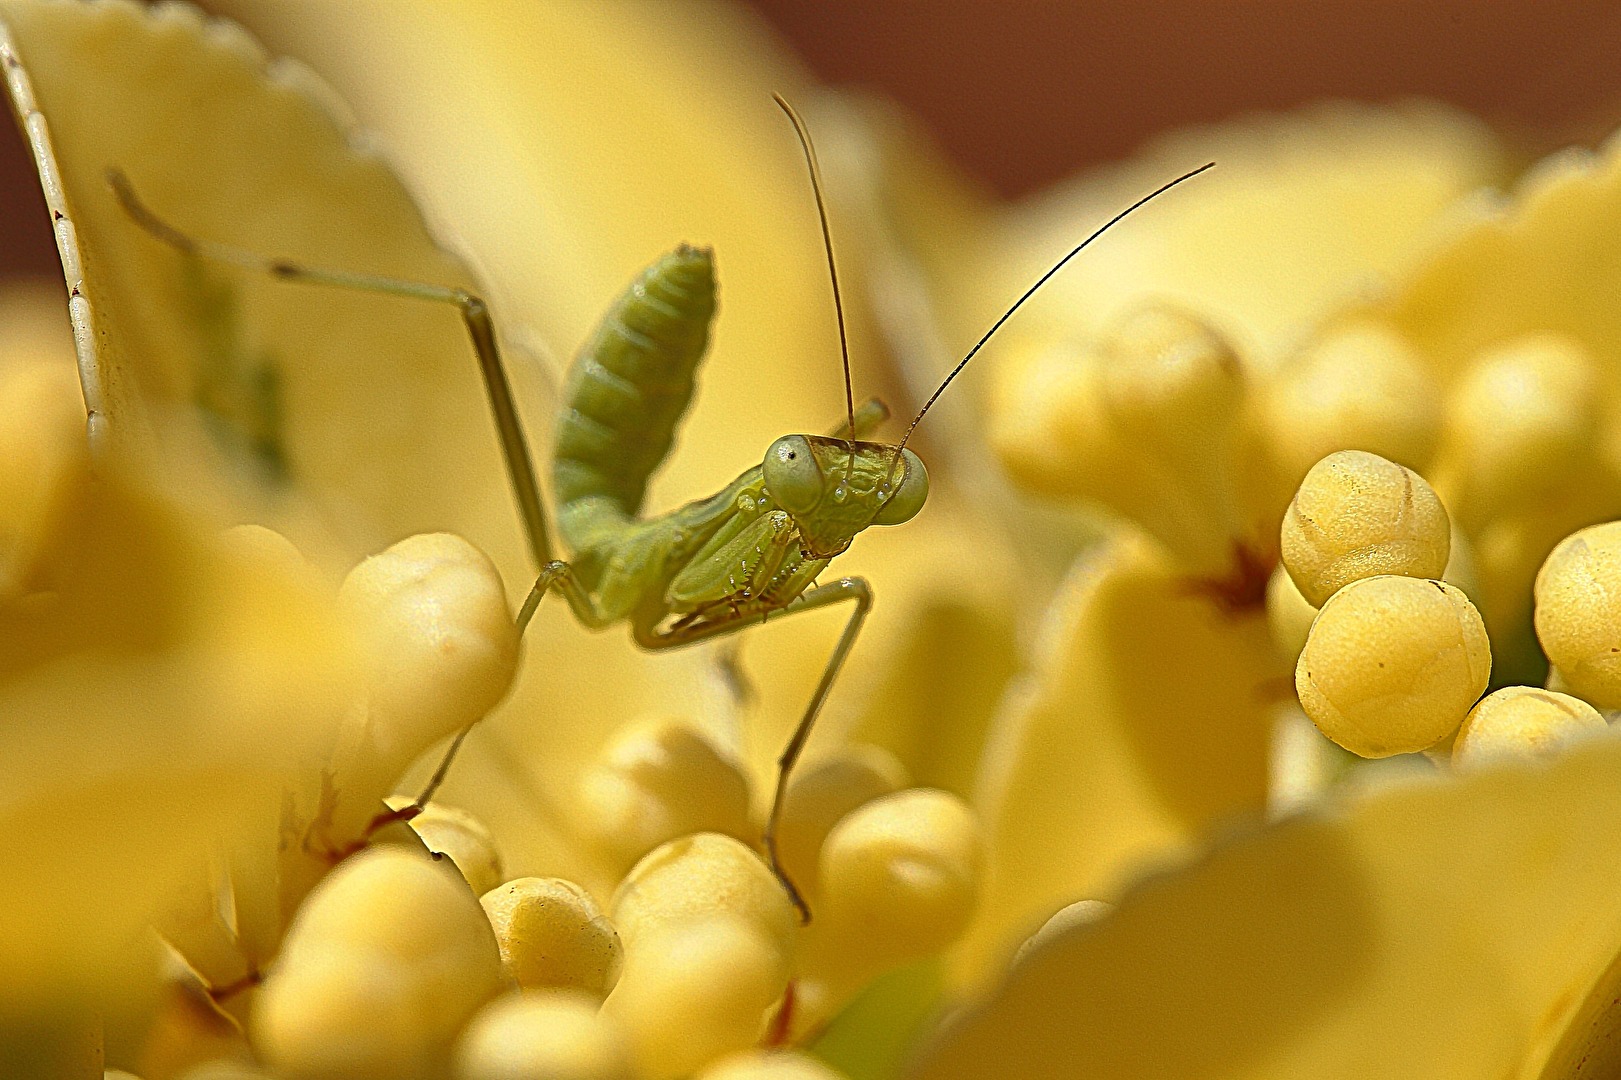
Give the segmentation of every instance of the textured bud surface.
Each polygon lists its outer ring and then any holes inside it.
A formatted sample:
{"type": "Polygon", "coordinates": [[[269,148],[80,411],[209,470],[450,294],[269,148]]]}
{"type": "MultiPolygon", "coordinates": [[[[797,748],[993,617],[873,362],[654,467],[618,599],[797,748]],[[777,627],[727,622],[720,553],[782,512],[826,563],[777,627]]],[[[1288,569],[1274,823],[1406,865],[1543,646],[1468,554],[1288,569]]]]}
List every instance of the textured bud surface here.
{"type": "Polygon", "coordinates": [[[506,974],[522,988],[573,988],[601,998],[614,986],[623,959],[619,935],[588,893],[578,885],[562,879],[527,877],[512,880],[484,894],[480,901],[493,927],[506,974]]]}
{"type": "Polygon", "coordinates": [[[1560,693],[1533,687],[1518,686],[1501,689],[1481,700],[1469,713],[1460,729],[1452,751],[1452,762],[1459,767],[1470,767],[1501,760],[1549,755],[1571,741],[1607,730],[1607,725],[1600,713],[1585,701],[1560,693]]]}

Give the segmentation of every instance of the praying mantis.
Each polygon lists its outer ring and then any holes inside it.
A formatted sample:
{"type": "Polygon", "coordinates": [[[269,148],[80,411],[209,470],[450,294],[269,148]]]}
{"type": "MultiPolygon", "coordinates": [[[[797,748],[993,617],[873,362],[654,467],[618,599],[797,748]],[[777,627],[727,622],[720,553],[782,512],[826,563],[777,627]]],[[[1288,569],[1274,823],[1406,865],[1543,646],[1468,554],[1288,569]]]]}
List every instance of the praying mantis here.
{"type": "MultiPolygon", "coordinates": [[[[453,305],[461,315],[479,366],[508,475],[538,574],[516,617],[520,634],[547,593],[559,592],[581,624],[595,631],[625,622],[637,645],[659,651],[726,637],[769,619],[846,604],[850,615],[781,757],[762,840],[768,864],[805,922],[811,910],[778,859],[777,836],[790,776],[873,604],[873,590],[865,578],[846,576],[823,582],[822,573],[867,527],[904,524],[923,508],[930,486],[924,463],[906,444],[928,411],[986,343],[1047,280],[1117,222],[1165,192],[1213,167],[1213,161],[1168,182],[1116,214],[1055,263],[998,318],[925,401],[897,444],[864,440],[889,414],[876,399],[856,407],[837,269],[817,156],[807,126],[789,102],[775,95],[799,139],[817,206],[840,337],[846,401],[845,422],[830,435],[790,434],[776,439],[756,465],[715,494],[655,517],[640,516],[648,479],[667,455],[692,397],[694,374],[705,353],[716,301],[712,253],[684,244],[646,269],[614,303],[572,365],[564,387],[551,469],[557,531],[572,557],[560,559],[487,304],[464,289],[302,265],[192,236],[165,221],[140,201],[126,176],[110,169],[108,180],[126,214],[152,237],[186,254],[253,270],[282,280],[423,299],[453,305]]],[[[407,821],[431,801],[471,727],[457,734],[416,803],[387,817],[407,821]]]]}

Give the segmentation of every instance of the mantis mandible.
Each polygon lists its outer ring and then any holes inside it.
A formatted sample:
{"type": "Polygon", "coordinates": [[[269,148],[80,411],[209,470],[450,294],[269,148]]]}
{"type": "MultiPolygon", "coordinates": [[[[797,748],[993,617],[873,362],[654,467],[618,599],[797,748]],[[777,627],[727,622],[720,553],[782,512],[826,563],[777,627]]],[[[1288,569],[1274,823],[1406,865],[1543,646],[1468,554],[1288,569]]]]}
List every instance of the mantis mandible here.
{"type": "MultiPolygon", "coordinates": [[[[794,127],[807,165],[820,221],[840,336],[846,395],[846,421],[831,435],[790,434],[773,441],[762,460],[716,494],[655,517],[639,516],[648,480],[667,454],[693,393],[694,373],[706,350],[715,304],[714,264],[709,250],[683,245],[646,269],[617,300],[571,366],[563,394],[552,464],[557,530],[573,558],[557,559],[537,477],[500,353],[494,325],[485,302],[464,289],[312,267],[193,237],[165,222],[139,201],[124,174],[110,169],[109,181],[125,212],[150,235],[186,254],[248,268],[284,280],[405,296],[452,304],[459,310],[477,357],[515,499],[539,573],[516,618],[521,633],[547,592],[560,592],[581,624],[596,631],[624,621],[638,646],[655,651],[728,636],[767,619],[846,603],[851,611],[808,704],[781,755],[773,798],[762,838],[769,865],[805,921],[811,917],[807,903],[778,860],[776,837],[790,775],[873,603],[873,589],[859,576],[819,582],[822,572],[868,526],[904,524],[922,509],[928,493],[928,472],[907,443],[928,410],[993,335],[1049,278],[1113,225],[1159,195],[1214,166],[1212,162],[1172,180],[1119,212],[1054,264],[997,319],[926,400],[897,444],[863,440],[889,413],[876,399],[856,408],[835,258],[815,149],[803,120],[780,95],[774,98],[794,127]]],[[[383,817],[408,820],[432,799],[470,728],[457,735],[415,805],[383,817]]]]}

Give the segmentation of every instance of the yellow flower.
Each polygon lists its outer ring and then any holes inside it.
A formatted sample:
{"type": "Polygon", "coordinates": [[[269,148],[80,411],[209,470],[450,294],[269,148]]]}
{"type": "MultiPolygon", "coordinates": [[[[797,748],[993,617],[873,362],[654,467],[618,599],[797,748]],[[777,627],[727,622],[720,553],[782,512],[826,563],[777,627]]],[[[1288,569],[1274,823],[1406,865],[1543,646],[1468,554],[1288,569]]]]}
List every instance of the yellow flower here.
{"type": "MultiPolygon", "coordinates": [[[[475,4],[218,5],[329,78],[399,169],[357,138],[325,84],[186,9],[0,0],[17,58],[7,80],[40,161],[69,276],[91,439],[79,443],[63,366],[5,370],[5,398],[39,404],[0,436],[17,454],[0,531],[0,702],[30,722],[6,762],[31,869],[81,882],[79,901],[24,926],[39,942],[0,1021],[84,1065],[104,1003],[110,1059],[155,1080],[220,1055],[242,1076],[804,1077],[922,1075],[1563,1075],[1614,1022],[1616,746],[1604,741],[1532,766],[1488,759],[1560,741],[1567,697],[1521,693],[1460,715],[1459,774],[1400,782],[1344,760],[1293,708],[1288,671],[1307,634],[1283,625],[1282,598],[1341,600],[1347,539],[1314,535],[1269,583],[1289,495],[1326,452],[1376,450],[1387,488],[1433,465],[1440,510],[1422,522],[1422,549],[1350,564],[1465,579],[1458,553],[1476,554],[1479,583],[1436,586],[1448,612],[1482,609],[1497,658],[1529,659],[1530,575],[1562,532],[1604,515],[1611,418],[1572,413],[1612,348],[1614,168],[1549,167],[1505,225],[1455,200],[1503,171],[1490,135],[1444,110],[1339,108],[1185,135],[1118,172],[1018,209],[980,207],[891,116],[812,90],[756,27],[731,9],[475,4]],[[822,142],[859,383],[924,393],[1038,263],[1144,188],[1213,155],[1221,171],[1130,222],[1038,299],[980,365],[989,405],[932,413],[937,497],[915,524],[863,536],[839,567],[872,577],[880,602],[786,800],[780,852],[817,914],[805,928],[756,846],[776,753],[831,651],[838,620],[794,618],[751,632],[740,663],[717,650],[648,656],[618,632],[590,636],[549,599],[520,643],[510,616],[533,573],[468,343],[449,305],[324,289],[194,257],[112,193],[107,171],[186,234],[316,266],[473,288],[473,275],[435,239],[453,236],[485,270],[525,419],[541,434],[568,355],[625,280],[677,241],[715,245],[723,307],[681,450],[653,486],[656,508],[714,490],[783,432],[833,427],[842,398],[822,255],[796,145],[767,99],[774,89],[801,100],[822,142]],[[401,826],[442,739],[492,709],[429,810],[401,826]],[[148,923],[189,970],[163,974],[108,963],[148,923]],[[994,473],[992,453],[1020,486],[1115,513],[1045,516],[994,473]],[[107,774],[140,793],[92,814],[85,792],[107,774]],[[1308,814],[1209,842],[1295,800],[1308,814]],[[1540,395],[1523,417],[1501,389],[1517,378],[1540,395]],[[1556,288],[1578,266],[1594,279],[1574,301],[1556,288]],[[1027,658],[1017,627],[1041,619],[1027,658]]],[[[39,906],[26,884],[0,893],[0,912],[39,906]]],[[[1603,644],[1589,612],[1577,628],[1584,657],[1603,644]]]]}

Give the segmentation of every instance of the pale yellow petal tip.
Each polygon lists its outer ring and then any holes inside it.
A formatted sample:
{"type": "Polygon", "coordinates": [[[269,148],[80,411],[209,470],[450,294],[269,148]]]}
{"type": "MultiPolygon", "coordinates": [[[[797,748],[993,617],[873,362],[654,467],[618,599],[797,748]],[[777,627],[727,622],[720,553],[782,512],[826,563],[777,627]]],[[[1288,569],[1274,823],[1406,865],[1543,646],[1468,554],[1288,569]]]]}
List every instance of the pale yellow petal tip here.
{"type": "Polygon", "coordinates": [[[749,783],[741,763],[697,725],[673,718],[630,725],[613,737],[579,779],[573,813],[575,829],[596,852],[615,880],[661,844],[697,833],[719,833],[736,838],[751,837],[749,783]]]}
{"type": "Polygon", "coordinates": [[[1521,686],[1504,688],[1482,699],[1469,713],[1457,735],[1450,758],[1455,767],[1473,768],[1496,762],[1549,756],[1573,741],[1606,731],[1608,726],[1603,716],[1586,702],[1572,696],[1538,688],[1521,686]]]}
{"type": "Polygon", "coordinates": [[[1115,909],[1115,905],[1100,900],[1088,899],[1074,902],[1056,912],[1033,934],[1020,945],[1013,958],[1013,965],[1024,963],[1037,952],[1079,928],[1093,925],[1110,915],[1115,909]]]}
{"type": "Polygon", "coordinates": [[[527,877],[506,882],[480,897],[495,933],[506,974],[523,989],[575,989],[601,998],[614,988],[623,962],[623,950],[618,932],[583,888],[563,879],[527,877]]]}
{"type": "MultiPolygon", "coordinates": [[[[429,851],[448,856],[476,895],[482,895],[499,885],[503,879],[501,855],[490,829],[474,815],[462,809],[439,802],[432,802],[409,820],[409,826],[420,838],[429,851]]],[[[402,795],[389,798],[384,804],[391,810],[398,811],[415,803],[415,797],[402,795]]]]}
{"type": "Polygon", "coordinates": [[[1381,757],[1424,750],[1453,733],[1488,684],[1492,654],[1482,619],[1466,596],[1452,585],[1432,580],[1388,575],[1357,580],[1334,594],[1320,611],[1296,666],[1296,690],[1303,709],[1324,734],[1345,748],[1364,757],[1381,757]]]}
{"type": "Polygon", "coordinates": [[[1621,521],[1587,527],[1562,540],[1544,562],[1534,582],[1536,634],[1551,664],[1557,669],[1570,691],[1600,708],[1621,707],[1621,521]]]}
{"type": "Polygon", "coordinates": [[[707,1067],[695,1076],[693,1080],[843,1080],[843,1075],[819,1059],[798,1051],[790,1050],[757,1050],[729,1056],[707,1067]]]}
{"type": "Polygon", "coordinates": [[[447,1046],[474,1011],[504,985],[499,952],[485,913],[453,867],[390,845],[371,848],[345,861],[322,880],[300,907],[276,963],[255,998],[250,1029],[255,1048],[273,1069],[297,1077],[319,1078],[377,1074],[412,1075],[447,1046]]]}
{"type": "Polygon", "coordinates": [[[454,1080],[630,1080],[634,1079],[626,1036],[612,1020],[598,1013],[597,1000],[588,994],[567,991],[528,989],[493,1000],[475,1015],[458,1040],[454,1057],[454,1080]]]}

